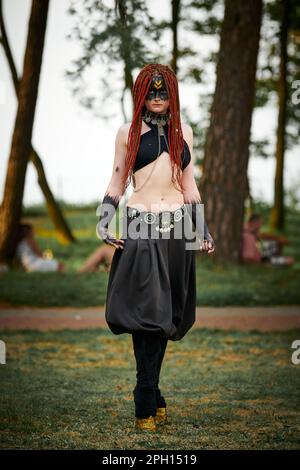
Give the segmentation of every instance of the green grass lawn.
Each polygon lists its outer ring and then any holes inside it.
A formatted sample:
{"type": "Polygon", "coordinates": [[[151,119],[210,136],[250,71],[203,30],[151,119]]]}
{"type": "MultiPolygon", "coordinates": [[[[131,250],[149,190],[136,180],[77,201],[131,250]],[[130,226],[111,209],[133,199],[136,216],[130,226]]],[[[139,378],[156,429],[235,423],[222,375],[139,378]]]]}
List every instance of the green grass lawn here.
{"type": "Polygon", "coordinates": [[[300,339],[300,330],[268,333],[193,329],[180,341],[175,342],[169,341],[161,373],[160,388],[166,399],[171,420],[154,435],[134,431],[134,407],[132,391],[135,385],[135,365],[130,334],[116,336],[104,329],[78,331],[41,332],[29,331],[0,332],[0,338],[6,342],[7,354],[7,364],[0,366],[0,388],[1,448],[22,449],[210,449],[299,449],[300,421],[299,393],[300,383],[300,367],[291,363],[291,343],[296,339],[300,339]]]}
{"type": "MultiPolygon", "coordinates": [[[[27,273],[20,270],[14,269],[7,273],[0,273],[1,300],[16,305],[55,306],[74,306],[83,307],[104,304],[108,278],[108,274],[103,270],[97,273],[77,273],[76,270],[85,260],[101,243],[97,237],[95,231],[97,220],[95,213],[97,204],[87,207],[67,207],[64,212],[75,236],[77,241],[67,246],[59,243],[55,237],[52,223],[48,218],[43,207],[37,209],[31,208],[25,210],[23,220],[33,224],[39,244],[43,250],[50,248],[56,258],[65,263],[67,271],[63,273],[27,273]]],[[[245,266],[217,265],[207,254],[199,252],[197,256],[197,305],[210,305],[214,306],[233,305],[253,305],[300,304],[300,241],[299,237],[300,229],[300,220],[299,213],[288,209],[287,218],[287,229],[285,233],[290,241],[290,245],[285,248],[284,254],[291,255],[296,258],[296,263],[292,266],[275,267],[261,266],[245,266]]],[[[267,221],[268,210],[261,206],[259,210],[267,221]]]]}

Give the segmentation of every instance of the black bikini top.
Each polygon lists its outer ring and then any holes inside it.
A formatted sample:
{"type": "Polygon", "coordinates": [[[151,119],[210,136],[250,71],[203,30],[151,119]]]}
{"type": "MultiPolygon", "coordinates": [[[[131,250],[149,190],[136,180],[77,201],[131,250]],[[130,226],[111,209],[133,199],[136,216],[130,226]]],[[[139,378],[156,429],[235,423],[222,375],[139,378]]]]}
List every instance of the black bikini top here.
{"type": "MultiPolygon", "coordinates": [[[[150,120],[150,122],[145,123],[152,129],[141,135],[140,144],[137,155],[133,170],[133,174],[137,171],[155,160],[157,156],[158,150],[158,137],[157,124],[153,124],[150,120]]],[[[184,170],[191,160],[190,150],[186,141],[184,139],[184,146],[183,151],[181,156],[182,164],[182,170],[184,170]]],[[[169,153],[166,142],[164,136],[160,136],[161,151],[160,155],[165,151],[169,153]]],[[[166,138],[168,140],[168,124],[165,124],[163,127],[166,138]]]]}

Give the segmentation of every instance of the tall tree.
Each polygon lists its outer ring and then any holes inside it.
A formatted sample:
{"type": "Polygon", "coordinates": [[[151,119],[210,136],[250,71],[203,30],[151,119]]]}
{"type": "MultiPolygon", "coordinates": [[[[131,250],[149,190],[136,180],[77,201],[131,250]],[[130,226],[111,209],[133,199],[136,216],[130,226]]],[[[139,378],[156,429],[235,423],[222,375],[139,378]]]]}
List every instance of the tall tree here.
{"type": "MultiPolygon", "coordinates": [[[[59,236],[65,241],[69,242],[75,240],[70,228],[54,196],[48,183],[42,161],[38,153],[31,144],[30,160],[33,164],[37,172],[39,185],[44,195],[49,216],[50,217],[59,236]]],[[[2,5],[2,0],[0,0],[0,29],[1,33],[0,42],[2,44],[7,60],[11,74],[16,95],[18,96],[19,82],[18,74],[14,60],[6,31],[2,5]]]]}
{"type": "Polygon", "coordinates": [[[205,215],[217,244],[216,259],[220,262],[226,261],[239,262],[241,238],[244,216],[244,203],[247,186],[247,172],[252,112],[254,103],[256,67],[259,43],[262,9],[262,0],[254,0],[250,2],[242,2],[238,0],[226,0],[224,18],[222,26],[219,55],[217,65],[217,80],[211,112],[211,119],[206,142],[204,158],[203,173],[200,186],[204,208],[205,215]]]}
{"type": "Polygon", "coordinates": [[[19,95],[18,106],[14,130],[12,138],[11,148],[6,177],[4,195],[0,213],[0,262],[10,262],[13,254],[12,249],[12,244],[17,227],[21,217],[25,178],[27,165],[31,149],[31,140],[38,89],[39,80],[43,51],[47,19],[49,0],[32,0],[26,48],[24,57],[23,72],[19,87],[19,95]]]}
{"type": "Polygon", "coordinates": [[[172,55],[171,66],[176,75],[177,74],[177,70],[178,50],[178,26],[180,19],[180,10],[181,4],[180,0],[172,0],[172,23],[171,23],[173,42],[173,48],[172,55]]]}
{"type": "Polygon", "coordinates": [[[149,14],[146,2],[139,0],[116,0],[110,5],[98,0],[71,0],[68,12],[75,18],[75,25],[69,37],[78,41],[81,51],[79,58],[73,62],[71,69],[67,71],[67,75],[73,82],[73,92],[79,99],[81,104],[87,108],[93,110],[96,115],[107,120],[114,116],[111,112],[111,108],[106,103],[112,99],[118,93],[118,89],[122,90],[120,100],[124,121],[128,120],[124,106],[125,92],[132,92],[133,79],[132,75],[134,68],[141,68],[145,63],[154,61],[157,56],[150,51],[151,46],[156,47],[161,32],[157,30],[154,19],[149,14]],[[95,87],[90,85],[89,74],[92,67],[93,76],[97,75],[99,84],[95,92],[95,87]],[[121,87],[113,88],[113,81],[109,78],[113,75],[120,78],[121,87]],[[119,71],[120,64],[122,68],[121,75],[119,71]]]}
{"type": "Polygon", "coordinates": [[[271,229],[284,229],[284,187],[283,183],[284,169],[284,159],[286,144],[286,132],[287,110],[287,98],[288,94],[287,83],[288,44],[289,17],[290,13],[290,0],[280,0],[281,14],[280,43],[280,69],[278,85],[278,100],[279,104],[277,130],[276,153],[276,166],[274,192],[274,205],[271,212],[271,219],[270,221],[271,229]]]}
{"type": "Polygon", "coordinates": [[[294,83],[300,79],[300,50],[299,46],[300,28],[300,6],[298,0],[274,0],[264,3],[264,25],[262,29],[261,48],[263,52],[260,57],[260,66],[258,72],[257,82],[256,105],[261,107],[274,103],[274,96],[277,95],[278,111],[275,151],[266,139],[266,149],[259,154],[268,157],[276,157],[276,168],[274,186],[274,205],[270,217],[270,230],[284,229],[285,213],[285,198],[284,177],[285,153],[295,146],[299,145],[300,119],[300,108],[293,103],[292,97],[294,83]]]}

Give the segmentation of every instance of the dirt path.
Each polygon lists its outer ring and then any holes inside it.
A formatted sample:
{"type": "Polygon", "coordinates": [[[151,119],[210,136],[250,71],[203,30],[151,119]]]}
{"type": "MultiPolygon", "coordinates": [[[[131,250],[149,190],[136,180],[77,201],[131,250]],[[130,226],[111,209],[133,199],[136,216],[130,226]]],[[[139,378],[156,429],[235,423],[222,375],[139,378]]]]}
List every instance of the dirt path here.
{"type": "MultiPolygon", "coordinates": [[[[263,331],[288,330],[294,328],[300,328],[300,306],[274,306],[270,307],[197,307],[195,327],[200,327],[243,330],[248,330],[255,329],[263,331]]],[[[89,328],[108,328],[105,318],[104,311],[104,306],[85,308],[75,308],[71,307],[59,308],[10,307],[4,305],[0,307],[0,329],[24,329],[53,330],[58,330],[66,328],[74,329],[89,328]]]]}

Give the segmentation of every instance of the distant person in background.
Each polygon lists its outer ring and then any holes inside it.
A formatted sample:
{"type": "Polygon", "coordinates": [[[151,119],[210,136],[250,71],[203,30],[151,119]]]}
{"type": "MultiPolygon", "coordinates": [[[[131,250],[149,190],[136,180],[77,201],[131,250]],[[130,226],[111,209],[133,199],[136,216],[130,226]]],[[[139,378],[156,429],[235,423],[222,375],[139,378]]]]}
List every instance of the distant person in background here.
{"type": "Polygon", "coordinates": [[[51,259],[45,258],[36,241],[34,235],[34,231],[31,224],[19,224],[19,225],[14,242],[14,251],[16,260],[18,261],[27,272],[40,271],[40,272],[59,271],[64,271],[64,264],[53,258],[51,259]]]}
{"type": "Polygon", "coordinates": [[[97,248],[90,256],[86,261],[82,267],[81,267],[76,271],[81,272],[94,272],[98,271],[101,265],[103,265],[106,272],[109,272],[114,252],[115,252],[115,248],[109,245],[105,244],[97,248]]]}
{"type": "Polygon", "coordinates": [[[250,216],[247,225],[246,223],[243,230],[242,245],[242,260],[246,263],[265,263],[284,265],[290,265],[294,263],[294,258],[289,256],[283,256],[282,253],[283,246],[287,244],[288,240],[284,237],[266,233],[259,233],[262,223],[262,219],[261,215],[255,213],[250,216]]]}
{"type": "Polygon", "coordinates": [[[261,258],[261,254],[258,245],[258,234],[261,224],[261,218],[259,215],[253,214],[249,219],[248,223],[244,225],[242,239],[242,261],[250,263],[261,263],[262,259],[261,258]]]}

